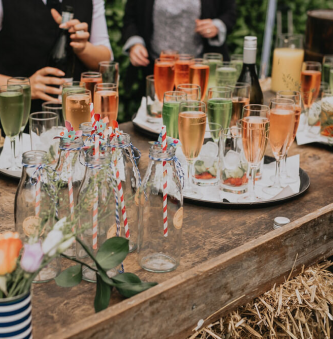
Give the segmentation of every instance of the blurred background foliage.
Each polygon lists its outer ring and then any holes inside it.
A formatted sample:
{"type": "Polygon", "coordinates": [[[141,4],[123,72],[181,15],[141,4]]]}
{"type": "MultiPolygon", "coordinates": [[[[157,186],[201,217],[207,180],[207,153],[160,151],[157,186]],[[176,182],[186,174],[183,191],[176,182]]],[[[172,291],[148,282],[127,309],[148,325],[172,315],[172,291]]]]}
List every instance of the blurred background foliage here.
{"type": "MultiPolygon", "coordinates": [[[[115,59],[120,64],[120,73],[119,94],[120,96],[118,122],[129,121],[137,111],[141,101],[141,96],[139,92],[139,82],[143,80],[140,72],[137,79],[126,92],[123,81],[129,64],[129,60],[128,56],[122,54],[121,32],[123,25],[123,19],[126,0],[105,0],[106,8],[106,16],[109,35],[115,59]]],[[[228,35],[227,41],[229,48],[230,54],[242,54],[243,50],[243,40],[245,35],[254,35],[258,37],[258,44],[257,63],[260,64],[260,60],[264,33],[266,14],[268,4],[268,0],[237,0],[238,8],[238,17],[237,22],[232,33],[228,35]]],[[[329,8],[333,9],[333,0],[295,0],[291,1],[285,0],[278,0],[277,7],[283,9],[290,8],[293,12],[294,33],[305,34],[307,16],[306,11],[313,9],[320,9],[329,8]]],[[[283,19],[283,32],[287,32],[287,13],[281,15],[283,19]]],[[[272,42],[272,50],[275,42],[276,31],[276,25],[272,42]]]]}

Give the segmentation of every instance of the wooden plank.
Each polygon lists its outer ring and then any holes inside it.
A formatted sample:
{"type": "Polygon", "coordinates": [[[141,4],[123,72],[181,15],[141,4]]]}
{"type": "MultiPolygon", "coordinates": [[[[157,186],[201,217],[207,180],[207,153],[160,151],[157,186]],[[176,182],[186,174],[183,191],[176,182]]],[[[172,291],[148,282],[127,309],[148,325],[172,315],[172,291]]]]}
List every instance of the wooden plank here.
{"type": "Polygon", "coordinates": [[[274,283],[282,282],[287,276],[297,257],[294,274],[304,265],[308,265],[333,253],[333,203],[319,210],[295,221],[285,227],[262,236],[175,277],[137,296],[122,302],[50,336],[46,339],[65,338],[166,338],[182,338],[192,330],[200,319],[205,319],[217,311],[214,317],[207,319],[211,322],[220,315],[251,300],[255,297],[271,288],[274,283]]]}

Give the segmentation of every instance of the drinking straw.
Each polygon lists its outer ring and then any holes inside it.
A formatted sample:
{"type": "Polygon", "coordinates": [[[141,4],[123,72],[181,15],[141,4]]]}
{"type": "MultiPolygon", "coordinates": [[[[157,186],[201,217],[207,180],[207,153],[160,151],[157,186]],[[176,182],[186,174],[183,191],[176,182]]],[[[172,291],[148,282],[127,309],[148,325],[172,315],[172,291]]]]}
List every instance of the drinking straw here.
{"type": "MultiPolygon", "coordinates": [[[[74,203],[73,192],[71,167],[71,162],[69,157],[71,152],[67,151],[65,156],[66,158],[67,163],[68,179],[68,185],[69,201],[70,209],[71,221],[75,220],[74,219],[74,203]]],[[[75,230],[73,225],[72,230],[73,233],[75,230]]]]}
{"type": "MultiPolygon", "coordinates": [[[[167,161],[163,160],[163,220],[164,232],[164,236],[167,237],[168,235],[168,230],[167,211],[167,195],[166,191],[167,187],[167,173],[166,162],[167,161]]],[[[162,152],[166,154],[167,149],[166,136],[166,127],[164,124],[162,127],[162,152]]]]}
{"type": "MultiPolygon", "coordinates": [[[[93,216],[93,249],[97,251],[97,243],[98,223],[98,186],[96,180],[97,182],[97,170],[96,170],[95,174],[95,178],[94,197],[93,216]]],[[[99,136],[95,134],[95,160],[99,160],[99,136]]]]}
{"type": "Polygon", "coordinates": [[[93,103],[90,103],[90,111],[92,126],[93,127],[95,126],[96,122],[94,118],[94,113],[95,115],[94,111],[94,107],[93,103]]]}
{"type": "Polygon", "coordinates": [[[40,213],[40,183],[41,177],[38,173],[36,187],[35,197],[36,195],[35,210],[35,216],[39,217],[40,213]]]}

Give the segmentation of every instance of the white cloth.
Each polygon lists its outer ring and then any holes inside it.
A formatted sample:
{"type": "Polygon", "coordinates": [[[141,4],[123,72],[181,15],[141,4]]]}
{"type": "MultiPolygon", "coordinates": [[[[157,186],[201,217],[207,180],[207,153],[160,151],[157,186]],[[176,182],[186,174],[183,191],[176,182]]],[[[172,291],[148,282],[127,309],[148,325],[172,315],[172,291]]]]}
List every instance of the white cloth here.
{"type": "MultiPolygon", "coordinates": [[[[91,33],[89,41],[94,45],[104,45],[112,51],[107,30],[106,20],[105,17],[105,13],[104,0],[93,0],[93,10],[91,28],[91,33]]],[[[3,10],[2,0],[0,0],[0,32],[2,28],[3,16],[4,15],[3,10]]],[[[45,5],[47,0],[42,0],[45,5]]],[[[58,0],[61,2],[63,0],[58,0]]]]}

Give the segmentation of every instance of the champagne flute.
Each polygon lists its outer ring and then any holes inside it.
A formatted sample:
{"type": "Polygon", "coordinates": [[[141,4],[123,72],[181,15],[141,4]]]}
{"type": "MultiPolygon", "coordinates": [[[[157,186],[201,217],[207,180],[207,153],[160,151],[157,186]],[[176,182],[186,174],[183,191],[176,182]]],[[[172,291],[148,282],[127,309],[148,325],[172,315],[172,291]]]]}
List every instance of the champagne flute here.
{"type": "Polygon", "coordinates": [[[163,102],[164,93],[168,91],[172,91],[174,87],[175,61],[173,58],[159,58],[155,60],[154,69],[155,90],[157,97],[160,102],[163,102]]]}
{"type": "Polygon", "coordinates": [[[102,74],[99,72],[83,72],[81,75],[81,82],[85,83],[86,89],[90,91],[91,93],[91,97],[93,103],[94,97],[94,88],[97,83],[101,83],[103,82],[102,78],[102,74]]]}
{"type": "Polygon", "coordinates": [[[179,56],[179,52],[175,50],[169,49],[165,49],[167,50],[162,50],[160,54],[160,59],[170,59],[170,58],[174,60],[172,61],[176,61],[177,60],[179,56]]]}
{"type": "Polygon", "coordinates": [[[15,155],[16,139],[22,127],[22,123],[24,112],[24,106],[23,87],[19,85],[10,85],[6,86],[0,86],[0,117],[5,134],[9,137],[11,145],[12,156],[11,159],[11,164],[8,170],[13,171],[20,171],[20,167],[15,164],[15,155]]]}
{"type": "Polygon", "coordinates": [[[188,102],[189,101],[193,100],[196,101],[200,101],[201,95],[201,89],[199,85],[191,84],[181,84],[179,85],[178,85],[176,90],[179,91],[186,93],[188,102]]]}
{"type": "Polygon", "coordinates": [[[118,112],[119,100],[118,89],[118,85],[114,83],[103,83],[101,84],[96,84],[95,86],[94,105],[94,109],[95,113],[101,114],[101,118],[108,117],[109,123],[113,120],[117,120],[118,112]]]}
{"type": "Polygon", "coordinates": [[[321,107],[321,135],[325,137],[328,137],[329,141],[329,143],[331,143],[331,139],[333,136],[333,93],[329,92],[324,92],[322,96],[321,107]]]}
{"type": "Polygon", "coordinates": [[[243,55],[241,54],[232,54],[230,58],[230,64],[236,68],[236,78],[238,79],[240,75],[243,65],[243,55]]]}
{"type": "Polygon", "coordinates": [[[19,157],[23,152],[23,133],[25,128],[28,121],[31,108],[31,92],[30,79],[26,77],[16,77],[8,79],[7,84],[8,85],[18,85],[22,86],[23,90],[24,110],[21,129],[20,128],[19,139],[19,145],[20,150],[18,153],[19,157]]]}
{"type": "Polygon", "coordinates": [[[196,58],[198,59],[194,59],[194,63],[190,65],[189,77],[189,81],[191,84],[195,84],[200,86],[201,90],[201,101],[205,98],[208,86],[209,74],[209,67],[204,61],[202,58],[196,58]]]}
{"type": "Polygon", "coordinates": [[[217,65],[216,72],[216,86],[221,86],[234,85],[237,81],[237,70],[235,66],[230,62],[224,62],[220,65],[217,65]]]}
{"type": "Polygon", "coordinates": [[[278,92],[277,93],[277,98],[281,98],[293,100],[295,105],[295,120],[292,138],[291,138],[289,143],[287,146],[286,154],[285,155],[281,161],[281,179],[283,184],[289,184],[293,183],[297,181],[297,178],[290,177],[287,171],[287,159],[288,155],[287,154],[289,149],[293,143],[295,139],[299,124],[300,120],[302,103],[301,102],[301,93],[298,91],[280,91],[278,92]]]}
{"type": "Polygon", "coordinates": [[[249,105],[250,99],[250,84],[242,82],[238,82],[234,85],[227,86],[232,89],[232,114],[231,119],[230,126],[236,126],[238,119],[239,121],[242,117],[243,111],[243,107],[247,105],[249,105]]]}
{"type": "Polygon", "coordinates": [[[91,121],[90,108],[91,96],[91,92],[88,90],[81,90],[84,92],[70,91],[68,92],[66,100],[66,120],[68,120],[76,131],[79,130],[80,123],[91,121]]]}
{"type": "Polygon", "coordinates": [[[216,86],[216,71],[217,65],[221,65],[223,60],[223,55],[219,53],[205,53],[203,56],[204,63],[208,65],[209,67],[209,75],[208,88],[210,88],[216,86]]]}
{"type": "Polygon", "coordinates": [[[147,121],[153,123],[161,123],[161,119],[162,115],[161,113],[162,109],[162,104],[157,97],[155,88],[155,84],[154,75],[150,75],[146,77],[146,103],[147,121]]]}
{"type": "Polygon", "coordinates": [[[118,84],[119,80],[119,65],[117,62],[109,61],[101,61],[103,62],[99,62],[99,71],[102,75],[103,84],[104,83],[113,83],[118,84]]]}
{"type": "Polygon", "coordinates": [[[277,195],[283,188],[280,182],[280,162],[285,156],[290,141],[293,137],[293,133],[295,124],[295,105],[294,100],[282,98],[271,99],[270,106],[270,110],[268,114],[270,125],[270,130],[269,139],[271,148],[276,161],[276,166],[274,184],[263,188],[263,192],[273,196],[277,195]]]}
{"type": "Polygon", "coordinates": [[[207,101],[208,120],[209,124],[213,123],[217,123],[221,125],[223,130],[224,129],[228,128],[230,123],[232,111],[232,106],[231,93],[232,91],[230,87],[226,87],[220,86],[222,87],[213,87],[208,90],[208,103],[207,101]]]}
{"type": "Polygon", "coordinates": [[[333,69],[333,55],[324,55],[323,60],[323,68],[322,72],[323,77],[323,81],[329,84],[330,82],[330,70],[333,69]]]}
{"type": "Polygon", "coordinates": [[[251,173],[251,179],[248,183],[248,194],[238,199],[238,202],[246,203],[247,202],[257,202],[262,200],[261,198],[257,197],[255,191],[256,173],[263,158],[266,149],[269,132],[269,121],[267,117],[260,116],[261,112],[269,113],[269,107],[262,105],[249,105],[244,107],[254,112],[252,115],[245,117],[241,120],[242,134],[242,141],[244,154],[249,166],[251,173]]]}
{"type": "Polygon", "coordinates": [[[185,188],[183,192],[185,195],[197,198],[201,196],[197,191],[193,183],[193,165],[200,152],[204,140],[206,125],[206,107],[205,102],[195,101],[180,102],[180,112],[178,116],[178,123],[179,137],[182,145],[182,149],[187,161],[187,172],[188,176],[185,188]]]}
{"type": "Polygon", "coordinates": [[[180,54],[178,59],[175,62],[175,86],[176,88],[179,84],[188,83],[189,81],[189,70],[190,64],[194,62],[193,60],[194,58],[192,55],[188,54],[180,54]]]}
{"type": "Polygon", "coordinates": [[[306,112],[308,119],[309,117],[309,110],[314,102],[317,98],[319,94],[320,89],[321,77],[321,65],[319,62],[307,61],[308,62],[303,62],[301,76],[301,91],[303,102],[306,112]]]}
{"type": "Polygon", "coordinates": [[[42,105],[42,110],[45,112],[52,112],[57,114],[58,116],[58,120],[57,122],[59,126],[61,126],[65,127],[65,120],[64,122],[63,117],[62,110],[63,108],[61,103],[56,103],[49,101],[48,102],[44,102],[42,105]]]}
{"type": "Polygon", "coordinates": [[[63,85],[62,90],[62,109],[63,119],[65,122],[66,112],[66,100],[68,91],[73,91],[78,90],[78,92],[81,90],[86,88],[85,85],[85,83],[80,81],[73,81],[69,82],[65,82],[63,85]]]}
{"type": "Polygon", "coordinates": [[[166,127],[167,135],[174,138],[178,139],[178,118],[180,106],[180,101],[186,101],[187,97],[186,93],[178,91],[171,91],[169,92],[165,92],[164,97],[162,113],[163,123],[166,127]]]}

